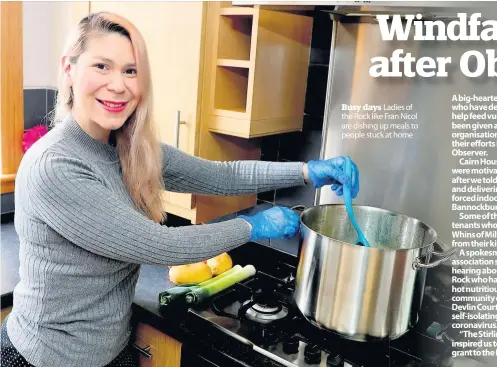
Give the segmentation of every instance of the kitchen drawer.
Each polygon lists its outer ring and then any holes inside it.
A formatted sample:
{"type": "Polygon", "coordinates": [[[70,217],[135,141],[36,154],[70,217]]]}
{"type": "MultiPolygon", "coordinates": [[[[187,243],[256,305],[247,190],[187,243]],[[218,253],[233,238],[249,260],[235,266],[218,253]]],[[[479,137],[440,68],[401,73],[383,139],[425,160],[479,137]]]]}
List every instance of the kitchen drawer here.
{"type": "Polygon", "coordinates": [[[149,326],[145,324],[138,324],[134,345],[139,353],[139,365],[142,367],[158,367],[159,365],[157,359],[159,355],[158,353],[159,341],[156,330],[149,326]]]}
{"type": "Polygon", "coordinates": [[[139,353],[139,363],[140,367],[179,367],[181,362],[181,343],[172,338],[167,335],[160,332],[147,324],[138,323],[136,333],[136,337],[134,343],[135,348],[139,353]]]}
{"type": "Polygon", "coordinates": [[[12,308],[13,307],[7,307],[2,309],[1,310],[1,314],[0,323],[4,322],[3,321],[10,312],[12,308]]]}

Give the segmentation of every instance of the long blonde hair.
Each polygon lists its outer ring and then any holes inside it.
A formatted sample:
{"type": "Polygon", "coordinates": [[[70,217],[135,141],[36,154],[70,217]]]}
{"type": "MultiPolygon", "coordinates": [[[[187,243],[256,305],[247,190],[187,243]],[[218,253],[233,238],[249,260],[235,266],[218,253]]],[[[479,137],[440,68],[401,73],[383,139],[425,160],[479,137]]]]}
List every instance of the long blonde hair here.
{"type": "MultiPolygon", "coordinates": [[[[124,181],[128,191],[135,204],[139,208],[152,220],[160,222],[165,218],[160,197],[161,191],[165,189],[162,173],[162,154],[160,145],[151,120],[152,112],[152,88],[147,49],[142,36],[135,26],[128,20],[114,13],[92,13],[81,20],[69,38],[63,56],[68,56],[71,64],[75,64],[80,56],[85,50],[90,36],[106,33],[118,33],[128,38],[132,45],[136,61],[137,77],[142,93],[142,97],[135,110],[121,128],[116,131],[116,142],[122,168],[124,181]]],[[[72,88],[66,82],[64,70],[61,68],[58,94],[52,123],[56,124],[63,120],[66,115],[72,112],[74,98],[72,88]]]]}

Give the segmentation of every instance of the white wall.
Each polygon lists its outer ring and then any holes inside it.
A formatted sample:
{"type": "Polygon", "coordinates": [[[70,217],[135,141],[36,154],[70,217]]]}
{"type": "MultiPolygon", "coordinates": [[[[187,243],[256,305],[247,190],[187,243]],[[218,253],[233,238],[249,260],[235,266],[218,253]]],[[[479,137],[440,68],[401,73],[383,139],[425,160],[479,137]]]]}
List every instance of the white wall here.
{"type": "Polygon", "coordinates": [[[53,69],[56,86],[57,88],[58,83],[60,60],[70,32],[73,28],[74,24],[73,12],[74,2],[59,1],[61,2],[56,2],[53,11],[55,21],[53,25],[53,33],[54,41],[52,49],[53,69]]]}
{"type": "Polygon", "coordinates": [[[63,48],[67,37],[73,23],[71,8],[72,6],[71,2],[23,2],[23,56],[24,88],[57,88],[58,80],[58,70],[63,48]]]}

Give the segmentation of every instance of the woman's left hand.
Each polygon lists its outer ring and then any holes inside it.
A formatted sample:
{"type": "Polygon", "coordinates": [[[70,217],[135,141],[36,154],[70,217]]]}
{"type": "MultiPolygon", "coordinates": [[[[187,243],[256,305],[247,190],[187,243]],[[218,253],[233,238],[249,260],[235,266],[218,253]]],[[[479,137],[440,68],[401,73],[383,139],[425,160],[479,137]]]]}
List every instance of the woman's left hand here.
{"type": "Polygon", "coordinates": [[[351,161],[352,165],[352,173],[350,177],[345,174],[344,167],[345,158],[342,155],[334,158],[325,160],[312,160],[308,162],[304,168],[304,174],[311,182],[314,188],[320,188],[325,185],[331,185],[331,189],[339,196],[343,195],[343,185],[349,185],[351,188],[351,194],[352,198],[355,198],[359,192],[359,172],[355,163],[351,161]]]}

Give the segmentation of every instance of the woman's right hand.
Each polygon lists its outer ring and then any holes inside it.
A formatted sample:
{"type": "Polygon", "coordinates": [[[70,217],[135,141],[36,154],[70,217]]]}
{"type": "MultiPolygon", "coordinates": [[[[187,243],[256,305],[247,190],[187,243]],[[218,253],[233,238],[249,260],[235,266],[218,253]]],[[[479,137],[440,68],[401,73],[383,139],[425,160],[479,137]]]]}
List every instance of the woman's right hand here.
{"type": "Polygon", "coordinates": [[[253,216],[245,216],[241,215],[237,217],[247,221],[251,226],[251,235],[250,240],[253,241],[261,239],[274,239],[278,238],[287,239],[293,237],[298,232],[300,223],[299,216],[292,209],[285,207],[273,207],[273,208],[259,212],[253,216]]]}

